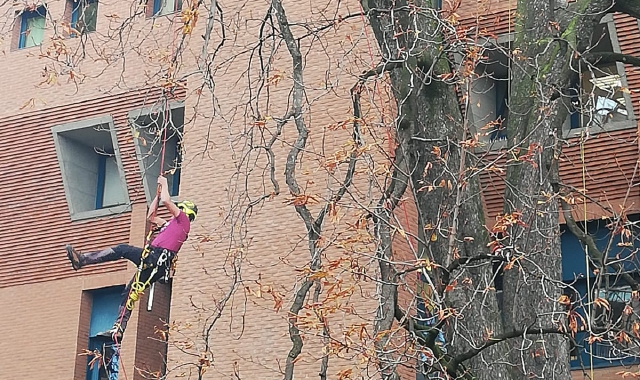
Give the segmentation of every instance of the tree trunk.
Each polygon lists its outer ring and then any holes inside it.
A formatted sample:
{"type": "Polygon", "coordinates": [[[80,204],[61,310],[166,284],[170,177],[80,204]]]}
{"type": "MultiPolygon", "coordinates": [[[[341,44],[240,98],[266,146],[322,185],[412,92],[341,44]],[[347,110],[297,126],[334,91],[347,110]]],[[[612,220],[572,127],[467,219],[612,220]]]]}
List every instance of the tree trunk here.
{"type": "MultiPolygon", "coordinates": [[[[452,72],[446,56],[442,56],[441,44],[424,44],[424,36],[435,37],[441,41],[442,23],[427,12],[413,13],[406,1],[365,0],[363,6],[371,11],[369,15],[372,28],[385,60],[393,62],[402,61],[390,73],[399,115],[396,124],[396,169],[406,169],[411,190],[418,208],[419,258],[427,258],[445,268],[451,266],[457,256],[471,257],[487,254],[487,236],[483,228],[484,222],[477,174],[467,179],[469,171],[475,164],[468,153],[463,157],[460,147],[465,135],[457,94],[453,86],[433,79],[439,75],[452,72]],[[415,40],[414,25],[424,34],[423,39],[415,40]],[[428,80],[426,72],[434,70],[428,80]]],[[[474,265],[473,270],[462,265],[450,276],[443,269],[435,269],[429,273],[441,297],[447,284],[442,282],[443,278],[461,278],[465,283],[446,293],[446,301],[436,306],[440,309],[453,308],[460,318],[449,318],[445,326],[449,354],[454,355],[480,345],[487,338],[487,334],[500,334],[502,329],[495,291],[487,289],[492,286],[492,267],[490,261],[474,265]]],[[[507,378],[508,374],[506,367],[496,362],[504,362],[506,355],[505,347],[496,344],[464,364],[479,379],[507,378]]],[[[411,4],[428,8],[431,2],[419,1],[411,4]]],[[[392,301],[388,297],[380,302],[392,301]]]]}
{"type": "MultiPolygon", "coordinates": [[[[508,154],[509,160],[507,168],[505,203],[504,211],[518,219],[520,223],[510,223],[503,243],[509,256],[515,259],[515,265],[504,273],[504,311],[505,331],[516,331],[534,328],[551,329],[566,325],[565,309],[557,302],[562,293],[562,259],[559,230],[559,206],[556,196],[558,177],[558,159],[561,147],[562,126],[568,114],[567,107],[562,105],[561,94],[576,76],[575,50],[588,45],[595,26],[603,15],[598,15],[604,8],[598,2],[580,1],[573,3],[567,11],[546,0],[518,1],[512,70],[512,90],[509,100],[510,116],[507,131],[509,146],[515,155],[508,154]]],[[[530,377],[570,379],[569,364],[569,343],[566,337],[559,334],[533,335],[511,340],[511,361],[514,365],[515,377],[530,377]]]]}

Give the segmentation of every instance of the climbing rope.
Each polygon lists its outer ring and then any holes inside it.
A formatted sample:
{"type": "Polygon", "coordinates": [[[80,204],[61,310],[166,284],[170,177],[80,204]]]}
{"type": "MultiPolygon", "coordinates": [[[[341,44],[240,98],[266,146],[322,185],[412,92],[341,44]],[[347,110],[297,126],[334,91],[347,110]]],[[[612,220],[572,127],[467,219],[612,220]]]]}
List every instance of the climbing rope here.
{"type": "MultiPolygon", "coordinates": [[[[157,213],[158,205],[161,193],[161,186],[158,184],[155,197],[157,200],[149,217],[145,227],[148,232],[145,238],[144,246],[134,279],[131,283],[127,300],[118,320],[114,325],[116,332],[112,338],[116,348],[116,352],[114,355],[120,356],[120,346],[118,339],[117,332],[121,330],[121,326],[126,310],[133,311],[135,304],[140,298],[160,267],[167,259],[165,249],[162,253],[145,282],[140,281],[140,275],[143,270],[146,269],[145,260],[148,256],[151,250],[150,243],[153,232],[151,224],[157,213]]],[[[167,129],[169,121],[169,100],[165,93],[164,100],[164,117],[162,125],[163,131],[160,159],[160,166],[159,175],[163,175],[164,161],[166,148],[167,134],[167,129]]],[[[125,380],[127,379],[126,371],[120,357],[120,364],[125,380]]]]}
{"type": "MultiPolygon", "coordinates": [[[[150,252],[150,242],[153,231],[151,227],[151,221],[156,215],[158,207],[158,202],[156,202],[145,227],[148,232],[145,238],[145,242],[140,261],[134,279],[131,283],[128,298],[115,326],[119,331],[124,316],[125,310],[133,310],[135,303],[143,294],[146,287],[157,272],[159,265],[156,265],[146,282],[140,282],[140,274],[144,267],[144,261],[148,256],[150,252]]],[[[164,161],[166,148],[167,134],[167,126],[170,121],[169,116],[169,100],[166,92],[168,87],[163,85],[164,107],[163,134],[160,158],[160,166],[159,175],[163,175],[164,161]]],[[[172,38],[172,55],[173,57],[167,78],[171,79],[172,74],[175,69],[173,66],[177,62],[176,45],[176,41],[178,37],[178,32],[183,29],[181,27],[172,38]]],[[[113,339],[116,352],[114,353],[119,359],[119,365],[122,369],[125,380],[128,380],[123,361],[120,357],[120,345],[116,334],[115,333],[113,339]]],[[[156,197],[159,201],[161,187],[158,185],[156,192],[156,197]]],[[[174,268],[176,256],[174,256],[169,268],[174,268]]],[[[201,4],[198,1],[196,8],[201,4]]],[[[170,87],[171,82],[167,83],[170,87]]]]}
{"type": "MultiPolygon", "coordinates": [[[[132,312],[135,304],[143,294],[146,288],[150,283],[152,278],[157,272],[159,266],[160,260],[154,266],[151,273],[145,282],[140,282],[140,274],[145,268],[145,261],[151,251],[150,242],[153,231],[151,227],[152,221],[150,221],[156,217],[161,190],[160,185],[157,185],[156,194],[155,198],[157,199],[151,214],[147,221],[146,229],[148,230],[145,240],[144,248],[142,252],[140,261],[133,281],[130,286],[129,297],[126,304],[126,308],[132,312]]],[[[166,148],[168,120],[170,116],[169,109],[168,99],[165,95],[164,105],[163,132],[161,150],[159,175],[163,175],[164,161],[166,148]]],[[[121,321],[124,314],[123,310],[121,321]]]]}
{"type": "MultiPolygon", "coordinates": [[[[583,216],[584,230],[585,236],[588,232],[587,221],[586,183],[586,172],[585,149],[585,142],[587,138],[587,134],[583,129],[580,140],[580,150],[582,173],[583,206],[583,216]]],[[[585,244],[585,268],[587,295],[587,304],[588,306],[586,311],[589,331],[590,336],[592,334],[591,323],[591,318],[592,314],[591,309],[593,296],[591,293],[590,272],[589,267],[589,259],[588,246],[585,244]]],[[[593,344],[589,338],[589,360],[590,378],[594,379],[594,367],[593,344]]],[[[581,126],[584,128],[584,115],[582,111],[582,107],[580,107],[581,126]]],[[[579,99],[582,99],[583,93],[582,85],[578,87],[579,99]]],[[[579,80],[582,81],[582,71],[579,64],[579,80]]]]}

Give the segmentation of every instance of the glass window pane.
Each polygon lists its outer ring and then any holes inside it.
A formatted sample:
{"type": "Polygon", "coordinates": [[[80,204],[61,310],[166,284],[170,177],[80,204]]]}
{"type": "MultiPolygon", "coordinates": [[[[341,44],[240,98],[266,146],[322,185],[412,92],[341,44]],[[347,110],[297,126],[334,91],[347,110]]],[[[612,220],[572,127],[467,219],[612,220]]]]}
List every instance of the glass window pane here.
{"type": "Polygon", "coordinates": [[[30,47],[35,46],[41,44],[44,38],[45,18],[44,16],[38,16],[26,18],[26,34],[24,47],[30,47]]]}
{"type": "Polygon", "coordinates": [[[182,9],[182,0],[155,0],[160,2],[159,10],[158,10],[157,14],[160,15],[165,15],[173,13],[182,9]]]}
{"type": "Polygon", "coordinates": [[[78,10],[78,16],[77,29],[82,33],[92,32],[96,30],[97,18],[97,14],[98,2],[85,3],[84,1],[79,4],[78,10]]]}
{"type": "Polygon", "coordinates": [[[595,67],[590,71],[584,74],[583,86],[583,90],[588,97],[586,107],[590,112],[590,116],[597,125],[603,125],[612,121],[620,121],[627,120],[628,116],[625,99],[623,93],[621,78],[615,65],[595,67]]]}

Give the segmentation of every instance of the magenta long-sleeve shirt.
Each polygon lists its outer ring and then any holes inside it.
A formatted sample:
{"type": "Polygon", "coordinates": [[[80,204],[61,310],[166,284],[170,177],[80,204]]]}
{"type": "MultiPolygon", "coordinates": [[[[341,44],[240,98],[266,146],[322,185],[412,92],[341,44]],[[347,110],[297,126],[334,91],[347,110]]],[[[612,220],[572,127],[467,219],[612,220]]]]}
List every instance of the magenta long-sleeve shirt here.
{"type": "Polygon", "coordinates": [[[172,218],[165,224],[152,242],[151,245],[155,247],[162,248],[175,252],[178,252],[186,239],[190,230],[190,221],[187,215],[181,211],[178,216],[172,218]]]}

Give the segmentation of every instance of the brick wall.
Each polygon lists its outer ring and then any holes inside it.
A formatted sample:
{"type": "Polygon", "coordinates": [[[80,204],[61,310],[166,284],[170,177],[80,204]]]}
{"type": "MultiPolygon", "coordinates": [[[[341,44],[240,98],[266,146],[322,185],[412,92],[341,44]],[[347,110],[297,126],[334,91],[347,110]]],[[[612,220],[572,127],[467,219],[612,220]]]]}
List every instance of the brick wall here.
{"type": "MultiPolygon", "coordinates": [[[[76,356],[86,345],[89,306],[82,299],[83,290],[127,283],[134,269],[118,262],[74,273],[64,256],[63,245],[69,241],[86,250],[125,241],[140,245],[144,234],[145,204],[125,113],[154,103],[159,94],[156,90],[132,91],[149,81],[143,69],[157,70],[163,65],[150,57],[128,56],[126,76],[121,77],[121,67],[90,59],[77,69],[88,76],[79,87],[62,77],[56,85],[41,85],[44,60],[37,57],[47,46],[11,51],[9,38],[4,40],[4,55],[0,55],[4,94],[0,96],[0,127],[6,144],[0,153],[0,211],[9,216],[20,208],[21,218],[9,226],[1,239],[6,265],[0,266],[0,304],[12,306],[0,310],[0,318],[10,327],[0,341],[0,378],[38,378],[46,367],[49,378],[84,378],[84,359],[76,356]],[[50,132],[51,125],[106,114],[113,115],[126,168],[126,180],[134,210],[123,215],[86,222],[70,222],[50,132]],[[30,365],[43,347],[50,347],[35,366],[30,365]]],[[[123,362],[130,377],[141,378],[133,366],[153,372],[162,369],[163,342],[152,340],[154,326],[160,326],[171,302],[169,322],[177,322],[167,359],[175,377],[192,373],[193,367],[176,367],[194,360],[174,344],[192,344],[197,355],[204,348],[203,327],[217,314],[220,301],[232,284],[229,260],[242,249],[242,282],[226,305],[207,342],[214,362],[206,377],[280,379],[291,343],[287,335],[287,308],[294,290],[299,287],[299,271],[310,259],[304,243],[304,228],[293,207],[282,204],[288,195],[282,173],[293,134],[289,129],[275,148],[277,174],[282,194],[252,210],[251,217],[244,221],[230,206],[239,199],[237,189],[246,190],[253,198],[261,193],[265,184],[259,175],[250,175],[245,189],[234,182],[236,172],[249,173],[240,163],[244,147],[234,133],[253,122],[241,107],[248,102],[246,70],[248,56],[244,54],[259,34],[255,16],[267,10],[267,2],[225,4],[227,15],[243,8],[234,22],[233,39],[219,53],[225,57],[238,56],[216,73],[216,119],[207,119],[214,107],[186,91],[186,120],[195,120],[185,126],[186,159],[182,174],[181,196],[196,201],[201,212],[182,251],[173,288],[157,285],[152,313],[146,312],[146,296],[138,303],[123,345],[123,362]],[[275,311],[273,299],[253,295],[260,285],[273,287],[286,296],[283,309],[275,311]],[[230,226],[247,228],[243,239],[230,240],[230,226]]],[[[361,20],[352,20],[327,36],[326,48],[305,55],[307,96],[314,101],[306,120],[311,132],[305,163],[297,170],[312,194],[337,183],[317,173],[318,157],[339,149],[349,132],[329,132],[327,126],[350,116],[351,106],[348,91],[356,75],[377,61],[368,54],[367,43],[376,43],[363,30],[361,20]],[[357,62],[342,62],[341,52],[354,48],[357,62]]],[[[332,330],[338,332],[358,322],[371,322],[375,309],[375,285],[365,281],[346,302],[356,313],[331,316],[332,330]]],[[[490,1],[489,15],[476,22],[473,3],[467,0],[459,11],[463,23],[498,34],[509,31],[509,2],[490,1]]],[[[136,20],[132,29],[146,40],[137,49],[173,45],[176,27],[166,18],[136,20]]],[[[296,366],[296,378],[316,377],[322,352],[322,339],[311,331],[304,334],[305,348],[296,366]]],[[[281,85],[269,87],[271,102],[260,111],[273,117],[285,114],[290,83],[285,78],[281,85]]],[[[286,3],[287,15],[293,23],[317,15],[317,8],[286,3]]],[[[128,2],[100,3],[99,14],[127,16],[132,11],[128,2]]],[[[337,370],[354,367],[354,353],[340,358],[331,357],[329,378],[335,378],[337,370]]],[[[290,76],[291,60],[283,49],[272,61],[272,67],[290,76]]],[[[65,1],[49,2],[52,18],[68,14],[65,1]]],[[[366,183],[355,182],[354,202],[366,200],[369,195],[366,183]]],[[[406,242],[397,241],[398,254],[412,258],[406,242]]],[[[415,219],[415,212],[409,205],[396,216],[415,219]]],[[[107,34],[109,21],[100,17],[97,30],[107,34]]],[[[358,11],[356,3],[348,3],[340,11],[346,14],[358,11]]],[[[386,95],[377,93],[368,108],[373,109],[386,95]]],[[[88,37],[93,46],[102,46],[99,34],[88,37]]],[[[185,65],[192,65],[197,54],[185,54],[185,65]]],[[[326,259],[334,259],[344,252],[328,251],[326,259]]],[[[82,41],[69,39],[68,46],[75,49],[82,41]]],[[[153,48],[154,58],[168,52],[153,48]]],[[[264,167],[266,159],[261,155],[256,162],[264,167]]],[[[328,237],[346,232],[328,230],[328,237]]],[[[366,264],[367,252],[358,258],[366,264]]],[[[413,376],[409,365],[404,376],[413,376]]],[[[371,133],[385,134],[382,128],[371,133]]],[[[315,216],[319,206],[311,206],[315,216]]],[[[409,293],[400,295],[406,301],[409,293]]]]}
{"type": "MultiPolygon", "coordinates": [[[[20,207],[22,211],[21,217],[6,227],[2,239],[5,249],[2,253],[6,263],[0,271],[1,300],[3,305],[16,303],[16,308],[0,310],[0,317],[13,327],[7,334],[5,342],[16,342],[20,348],[4,343],[0,348],[0,356],[10,358],[12,365],[1,365],[0,378],[16,375],[30,377],[29,357],[44,344],[52,347],[58,344],[67,348],[67,359],[54,355],[44,355],[41,364],[54,367],[51,373],[54,377],[84,379],[86,370],[86,357],[76,356],[87,347],[87,336],[91,310],[90,298],[82,291],[126,283],[133,273],[131,265],[127,266],[124,261],[102,264],[73,271],[66,257],[63,245],[71,243],[82,251],[95,250],[121,243],[129,243],[141,246],[144,240],[146,205],[127,117],[128,111],[144,107],[154,101],[153,92],[145,91],[99,98],[4,118],[0,125],[9,143],[3,153],[0,175],[6,190],[1,194],[3,211],[8,215],[11,208],[20,207]],[[51,126],[72,121],[90,119],[107,113],[113,117],[125,170],[132,210],[125,213],[91,220],[70,221],[59,167],[53,145],[51,126]],[[26,153],[38,156],[39,160],[6,160],[26,153]]],[[[167,319],[169,300],[167,287],[159,287],[153,313],[146,313],[139,320],[135,312],[130,326],[136,326],[137,321],[143,327],[138,335],[135,328],[129,328],[123,348],[123,361],[132,374],[134,364],[158,371],[162,369],[163,359],[159,354],[150,354],[145,347],[149,346],[158,353],[163,345],[156,342],[146,343],[160,317],[167,319]]]]}
{"type": "MultiPolygon", "coordinates": [[[[91,295],[87,292],[83,291],[81,294],[79,315],[78,322],[78,326],[77,343],[75,347],[78,353],[82,352],[82,349],[88,347],[90,323],[91,321],[92,299],[91,295]]],[[[73,379],[76,380],[83,380],[86,378],[87,364],[87,356],[81,355],[77,355],[75,363],[75,369],[73,379]]]]}
{"type": "Polygon", "coordinates": [[[139,301],[138,307],[137,340],[135,357],[136,363],[136,367],[141,370],[136,372],[133,377],[135,379],[146,379],[145,374],[162,374],[165,368],[164,363],[166,359],[167,346],[165,337],[156,331],[167,331],[165,324],[169,321],[169,310],[171,295],[171,288],[170,284],[156,283],[153,292],[153,302],[149,305],[150,290],[146,292],[144,297],[139,301]]]}

